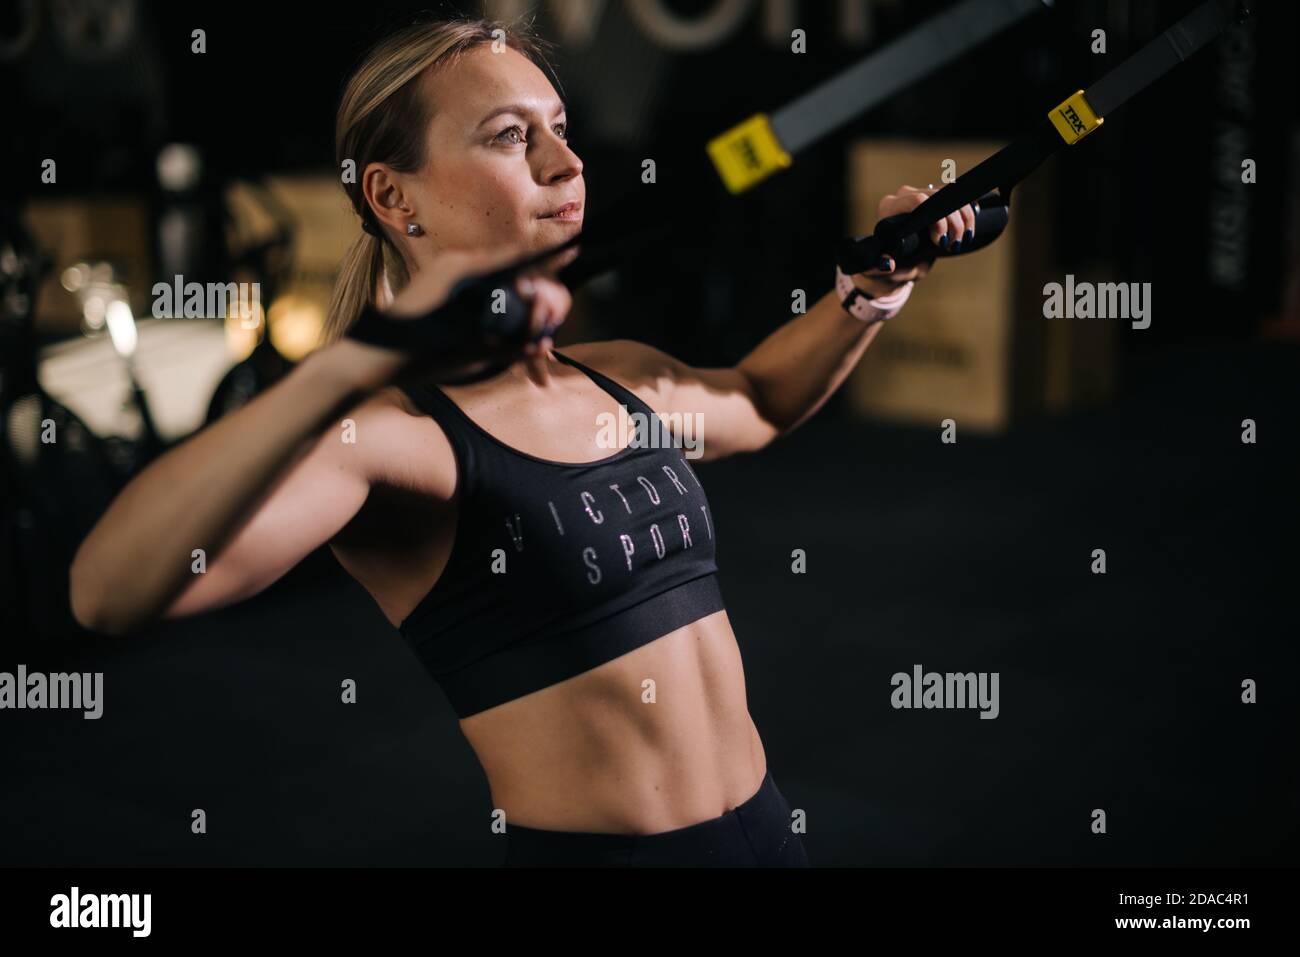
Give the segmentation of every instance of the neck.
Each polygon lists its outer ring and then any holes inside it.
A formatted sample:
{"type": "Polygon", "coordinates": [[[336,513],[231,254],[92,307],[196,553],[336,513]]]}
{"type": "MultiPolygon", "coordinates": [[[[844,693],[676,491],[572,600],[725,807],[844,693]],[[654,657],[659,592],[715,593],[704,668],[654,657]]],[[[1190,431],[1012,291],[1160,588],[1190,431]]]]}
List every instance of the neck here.
{"type": "Polygon", "coordinates": [[[555,372],[560,360],[554,358],[552,349],[547,349],[534,355],[524,356],[502,369],[491,377],[474,383],[451,387],[469,389],[482,388],[493,389],[510,382],[536,388],[546,388],[555,383],[555,372]]]}
{"type": "Polygon", "coordinates": [[[553,382],[555,365],[559,360],[554,358],[553,351],[549,348],[539,350],[536,354],[524,357],[510,366],[506,372],[510,375],[536,387],[545,388],[553,382]]]}

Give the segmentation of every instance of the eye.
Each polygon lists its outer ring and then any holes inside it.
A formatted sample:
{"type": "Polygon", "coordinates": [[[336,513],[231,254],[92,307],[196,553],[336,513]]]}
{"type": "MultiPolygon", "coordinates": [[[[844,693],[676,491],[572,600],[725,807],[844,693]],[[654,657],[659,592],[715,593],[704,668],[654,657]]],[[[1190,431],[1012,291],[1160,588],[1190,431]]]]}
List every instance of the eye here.
{"type": "Polygon", "coordinates": [[[506,140],[507,134],[513,132],[517,132],[522,137],[522,129],[518,124],[508,127],[496,136],[494,140],[506,143],[510,145],[516,145],[524,141],[522,139],[506,140]]]}
{"type": "MultiPolygon", "coordinates": [[[[514,124],[500,132],[493,140],[509,145],[518,145],[527,141],[522,138],[523,130],[520,125],[514,124]],[[509,137],[512,133],[517,135],[513,138],[509,137]]],[[[566,121],[555,125],[553,129],[559,137],[567,142],[568,138],[568,125],[566,121]]]]}

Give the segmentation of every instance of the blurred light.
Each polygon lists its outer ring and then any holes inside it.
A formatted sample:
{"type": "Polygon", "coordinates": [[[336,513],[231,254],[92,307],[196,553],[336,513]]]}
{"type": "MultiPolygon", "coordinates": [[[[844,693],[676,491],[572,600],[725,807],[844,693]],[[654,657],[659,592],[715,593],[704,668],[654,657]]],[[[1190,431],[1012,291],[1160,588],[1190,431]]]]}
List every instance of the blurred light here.
{"type": "Polygon", "coordinates": [[[79,262],[64,270],[61,277],[61,283],[64,289],[70,292],[76,292],[84,286],[89,276],[89,266],[84,262],[79,262]]]}
{"type": "Polygon", "coordinates": [[[175,143],[163,147],[159,152],[156,162],[156,168],[159,183],[163,189],[175,192],[182,192],[190,189],[197,184],[201,170],[200,156],[194,145],[175,143]]]}
{"type": "Polygon", "coordinates": [[[260,340],[265,317],[260,301],[255,300],[248,302],[236,300],[229,303],[224,323],[227,346],[232,357],[237,363],[250,355],[260,340]]]}
{"type": "Polygon", "coordinates": [[[88,334],[99,331],[103,327],[106,314],[106,302],[100,295],[91,294],[86,296],[83,301],[83,315],[88,334]]]}
{"type": "Polygon", "coordinates": [[[272,343],[280,354],[290,361],[297,362],[318,346],[325,321],[324,310],[318,301],[311,297],[295,294],[287,294],[277,298],[271,305],[268,314],[269,333],[272,343]]]}
{"type": "Polygon", "coordinates": [[[106,318],[109,334],[115,349],[124,359],[134,355],[137,344],[137,331],[131,309],[128,303],[121,299],[115,299],[107,305],[106,318]]]}
{"type": "Polygon", "coordinates": [[[9,445],[21,465],[25,468],[32,468],[37,461],[39,452],[39,438],[41,430],[41,401],[37,395],[30,393],[18,398],[13,402],[8,412],[5,424],[9,445]]]}

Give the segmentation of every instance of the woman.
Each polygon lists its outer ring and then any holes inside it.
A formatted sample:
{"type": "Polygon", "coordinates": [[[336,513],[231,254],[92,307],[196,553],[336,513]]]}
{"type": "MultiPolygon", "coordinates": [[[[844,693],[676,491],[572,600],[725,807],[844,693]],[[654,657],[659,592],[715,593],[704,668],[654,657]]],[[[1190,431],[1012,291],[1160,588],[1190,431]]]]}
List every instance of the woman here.
{"type": "MultiPolygon", "coordinates": [[[[91,630],[122,634],[155,617],[187,615],[249,598],[325,542],[444,687],[489,781],[495,819],[505,821],[509,864],[785,866],[808,864],[791,809],[774,782],[746,702],[741,656],[716,584],[711,511],[683,450],[634,442],[610,451],[605,413],[682,414],[706,426],[702,460],[758,450],[811,416],[835,391],[926,269],[883,268],[847,280],[876,301],[830,292],[731,368],[693,369],[656,349],[627,340],[581,344],[557,353],[550,339],[571,305],[568,292],[543,271],[519,280],[536,340],[512,353],[506,370],[478,383],[440,388],[428,382],[431,358],[400,355],[341,335],[369,303],[398,318],[424,314],[442,302],[455,281],[559,244],[581,229],[585,192],[582,163],[566,142],[564,106],[547,78],[541,42],[520,31],[475,19],[408,26],[371,49],[347,84],[337,117],[337,161],[354,160],[357,176],[344,185],[364,230],[343,264],[329,318],[329,340],[274,387],[161,457],[126,487],[79,549],[70,574],[74,613],[91,630]],[[197,548],[204,551],[207,570],[195,575],[197,548]]],[[[971,236],[975,220],[969,207],[933,226],[933,238],[971,236]]],[[[881,217],[914,209],[928,194],[907,186],[878,205],[881,217]]]]}

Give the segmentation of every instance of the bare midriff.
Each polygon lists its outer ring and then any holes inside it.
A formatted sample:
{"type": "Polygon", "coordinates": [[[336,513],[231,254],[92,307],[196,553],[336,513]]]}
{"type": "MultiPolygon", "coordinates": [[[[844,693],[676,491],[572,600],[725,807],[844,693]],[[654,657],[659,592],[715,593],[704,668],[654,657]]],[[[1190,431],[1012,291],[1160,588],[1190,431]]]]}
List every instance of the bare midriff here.
{"type": "MultiPolygon", "coordinates": [[[[459,724],[487,775],[493,808],[504,810],[508,824],[548,830],[628,834],[656,834],[713,819],[740,805],[757,792],[767,771],[764,748],[748,710],[741,655],[726,612],[720,610],[581,674],[465,718],[459,724]]],[[[425,476],[441,474],[456,463],[444,441],[436,443],[437,426],[396,391],[394,398],[410,416],[410,436],[393,448],[406,464],[401,476],[410,486],[399,494],[377,485],[358,518],[331,543],[340,562],[370,593],[396,628],[434,584],[449,556],[458,506],[438,503],[446,488],[420,485],[425,476]]],[[[566,406],[564,421],[588,421],[608,398],[578,372],[571,374],[587,405],[566,406]]],[[[488,428],[529,427],[533,436],[565,433],[528,420],[526,407],[483,417],[488,428]]],[[[562,446],[529,449],[527,453],[577,463],[602,449],[562,446]]],[[[505,434],[501,441],[517,442],[528,437],[505,434]]],[[[548,405],[560,410],[562,401],[554,398],[548,405]]]]}
{"type": "Polygon", "coordinates": [[[710,820],[743,803],[759,789],[766,772],[765,751],[748,709],[739,648],[725,611],[716,612],[578,676],[463,719],[459,724],[487,774],[494,809],[504,810],[507,824],[550,830],[652,835],[710,820]]]}

